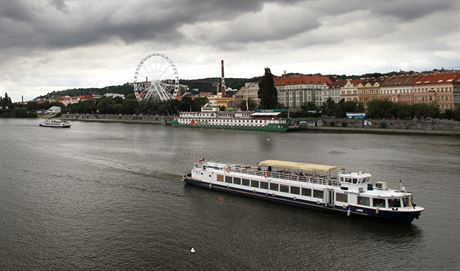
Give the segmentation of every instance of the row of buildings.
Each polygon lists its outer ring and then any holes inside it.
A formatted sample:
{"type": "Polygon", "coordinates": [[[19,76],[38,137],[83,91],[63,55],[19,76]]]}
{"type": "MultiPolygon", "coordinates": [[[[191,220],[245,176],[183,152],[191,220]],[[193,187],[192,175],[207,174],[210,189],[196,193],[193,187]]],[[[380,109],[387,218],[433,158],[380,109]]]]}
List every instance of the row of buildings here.
{"type": "MultiPolygon", "coordinates": [[[[407,75],[387,76],[379,78],[371,78],[340,80],[335,80],[329,76],[315,75],[303,75],[275,77],[274,81],[278,94],[278,101],[283,105],[293,111],[299,110],[304,103],[315,103],[316,106],[322,106],[329,97],[337,104],[342,98],[345,101],[354,101],[362,103],[366,109],[368,102],[375,99],[388,100],[398,103],[410,104],[421,103],[432,103],[437,104],[442,111],[449,109],[454,109],[460,102],[460,71],[448,72],[428,73],[407,75]]],[[[234,96],[235,101],[239,101],[250,98],[259,103],[257,94],[259,89],[257,83],[246,83],[234,96]]]]}
{"type": "Polygon", "coordinates": [[[105,93],[107,94],[101,95],[94,94],[75,96],[71,96],[67,95],[63,96],[60,96],[56,98],[49,98],[39,97],[34,99],[35,102],[42,103],[47,101],[50,102],[57,102],[61,103],[66,106],[70,104],[74,104],[80,102],[99,99],[102,97],[109,97],[114,98],[118,97],[124,99],[126,99],[125,98],[124,94],[114,93],[105,93]]]}

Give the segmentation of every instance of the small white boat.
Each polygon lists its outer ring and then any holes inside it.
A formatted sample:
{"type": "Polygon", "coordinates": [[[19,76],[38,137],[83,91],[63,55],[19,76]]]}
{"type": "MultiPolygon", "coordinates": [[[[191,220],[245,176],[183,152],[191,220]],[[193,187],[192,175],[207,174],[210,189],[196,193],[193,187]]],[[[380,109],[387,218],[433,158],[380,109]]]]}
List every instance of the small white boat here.
{"type": "Polygon", "coordinates": [[[70,128],[71,126],[72,125],[64,121],[56,119],[49,119],[39,124],[39,126],[43,127],[58,128],[70,128]]]}
{"type": "Polygon", "coordinates": [[[182,178],[188,184],[210,189],[269,200],[297,206],[333,211],[351,216],[362,216],[394,221],[410,223],[414,218],[418,219],[424,208],[415,205],[412,193],[408,192],[403,188],[397,190],[388,188],[386,182],[370,183],[371,174],[360,172],[346,173],[341,167],[273,160],[265,160],[254,166],[250,165],[210,162],[206,162],[202,159],[193,165],[190,173],[182,178]],[[338,174],[331,173],[338,170],[338,174]]]}

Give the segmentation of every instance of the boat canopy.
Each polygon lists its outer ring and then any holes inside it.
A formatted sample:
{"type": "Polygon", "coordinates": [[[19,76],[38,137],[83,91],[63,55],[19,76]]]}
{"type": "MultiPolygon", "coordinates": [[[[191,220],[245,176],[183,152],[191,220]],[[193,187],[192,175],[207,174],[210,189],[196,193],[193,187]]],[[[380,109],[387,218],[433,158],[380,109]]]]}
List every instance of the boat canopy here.
{"type": "Polygon", "coordinates": [[[256,112],[251,114],[252,117],[261,117],[265,116],[269,117],[273,117],[277,116],[281,114],[281,112],[256,112]]]}
{"type": "Polygon", "coordinates": [[[337,169],[341,169],[341,167],[336,166],[324,165],[305,163],[295,162],[276,160],[264,160],[266,161],[260,161],[259,166],[269,166],[277,168],[293,169],[309,171],[328,171],[337,169]]]}

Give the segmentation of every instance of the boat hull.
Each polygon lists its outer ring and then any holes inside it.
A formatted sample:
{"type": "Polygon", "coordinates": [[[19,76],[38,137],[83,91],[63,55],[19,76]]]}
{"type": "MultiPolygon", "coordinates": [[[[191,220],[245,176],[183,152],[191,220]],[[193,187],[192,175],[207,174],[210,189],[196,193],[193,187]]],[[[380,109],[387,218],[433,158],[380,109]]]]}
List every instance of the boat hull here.
{"type": "Polygon", "coordinates": [[[55,128],[70,128],[71,126],[70,124],[66,125],[59,126],[55,126],[43,124],[39,124],[40,127],[55,128]]]}
{"type": "Polygon", "coordinates": [[[359,217],[363,217],[394,222],[407,223],[411,223],[414,219],[419,217],[421,211],[408,212],[388,211],[383,211],[381,210],[377,211],[374,209],[355,206],[349,206],[345,208],[341,206],[323,204],[323,203],[285,197],[273,194],[254,191],[250,191],[236,188],[224,185],[213,184],[194,179],[189,176],[184,176],[183,179],[186,184],[208,189],[224,192],[245,196],[262,199],[285,204],[305,208],[331,212],[344,214],[350,216],[359,217]]]}
{"type": "Polygon", "coordinates": [[[285,132],[289,130],[288,126],[282,125],[277,125],[255,126],[249,126],[227,125],[220,125],[200,124],[192,125],[180,124],[176,121],[174,121],[170,124],[174,127],[198,128],[211,129],[216,129],[237,130],[258,131],[279,132],[285,132]]]}

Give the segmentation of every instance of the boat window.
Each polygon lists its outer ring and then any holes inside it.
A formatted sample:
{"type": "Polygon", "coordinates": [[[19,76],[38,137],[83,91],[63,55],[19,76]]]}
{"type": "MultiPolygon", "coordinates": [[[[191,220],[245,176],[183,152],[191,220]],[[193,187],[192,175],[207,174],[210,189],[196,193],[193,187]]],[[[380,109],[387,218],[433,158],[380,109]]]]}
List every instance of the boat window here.
{"type": "Polygon", "coordinates": [[[311,189],[306,188],[302,188],[302,195],[305,196],[311,197],[311,189]]]}
{"type": "Polygon", "coordinates": [[[268,182],[260,181],[260,188],[263,189],[268,189],[268,182]]]}
{"type": "Polygon", "coordinates": [[[224,181],[224,176],[220,175],[217,175],[217,181],[222,182],[224,181]]]}
{"type": "Polygon", "coordinates": [[[388,199],[388,202],[389,208],[396,208],[401,207],[401,203],[399,198],[397,199],[388,199]]]}
{"type": "Polygon", "coordinates": [[[348,198],[347,194],[341,193],[336,193],[336,201],[347,203],[348,202],[348,198]]]}
{"type": "Polygon", "coordinates": [[[408,207],[412,206],[410,204],[409,197],[403,197],[402,199],[403,207],[408,207]]]}
{"type": "Polygon", "coordinates": [[[241,183],[241,178],[234,177],[233,182],[235,184],[240,185],[241,183]]]}
{"type": "Polygon", "coordinates": [[[249,180],[247,179],[242,179],[242,185],[245,186],[249,186],[249,180]]]}
{"type": "Polygon", "coordinates": [[[232,183],[232,177],[230,176],[226,176],[225,178],[225,182],[228,183],[232,183]]]}
{"type": "Polygon", "coordinates": [[[255,187],[258,188],[259,186],[259,182],[254,180],[251,180],[251,187],[255,187]]]}
{"type": "Polygon", "coordinates": [[[359,205],[370,206],[370,198],[368,197],[358,196],[358,203],[359,205]]]}
{"type": "Polygon", "coordinates": [[[289,192],[289,186],[287,185],[280,185],[280,192],[290,193],[289,192]]]}
{"type": "Polygon", "coordinates": [[[321,190],[313,190],[313,197],[321,199],[323,199],[324,192],[321,190]]]}
{"type": "Polygon", "coordinates": [[[275,183],[270,183],[270,190],[278,191],[278,187],[279,185],[275,183]]]}
{"type": "Polygon", "coordinates": [[[300,193],[300,189],[299,187],[291,186],[290,188],[290,192],[291,194],[295,194],[299,195],[300,193]]]}
{"type": "Polygon", "coordinates": [[[374,198],[373,199],[373,207],[380,207],[384,208],[386,207],[385,200],[386,199],[374,198]]]}
{"type": "Polygon", "coordinates": [[[345,182],[350,183],[351,183],[351,179],[350,178],[346,178],[345,181],[345,182]]]}

